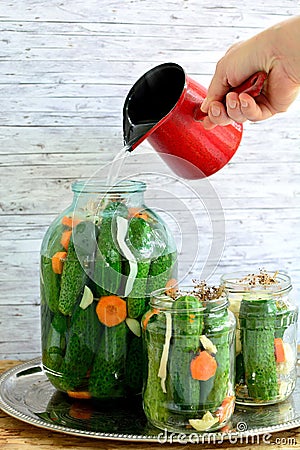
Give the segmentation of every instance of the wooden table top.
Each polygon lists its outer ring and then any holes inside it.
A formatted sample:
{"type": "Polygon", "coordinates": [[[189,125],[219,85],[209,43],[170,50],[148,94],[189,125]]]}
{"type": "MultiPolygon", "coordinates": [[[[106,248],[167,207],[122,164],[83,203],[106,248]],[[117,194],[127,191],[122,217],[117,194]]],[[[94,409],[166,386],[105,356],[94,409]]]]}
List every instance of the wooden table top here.
{"type": "MultiPolygon", "coordinates": [[[[262,437],[256,437],[255,443],[250,442],[240,442],[240,440],[236,443],[225,441],[220,444],[188,444],[184,445],[180,443],[169,444],[132,442],[116,441],[79,437],[56,432],[39,428],[21,421],[9,416],[0,409],[0,450],[54,450],[71,449],[73,450],[103,449],[110,450],[121,449],[121,450],[130,449],[157,450],[163,447],[171,448],[177,450],[184,448],[191,448],[215,449],[216,447],[224,449],[239,449],[247,447],[253,449],[259,448],[262,449],[300,449],[300,427],[289,431],[274,433],[264,442],[262,437]]],[[[0,361],[0,373],[6,371],[21,362],[19,361],[7,361],[0,361]]]]}

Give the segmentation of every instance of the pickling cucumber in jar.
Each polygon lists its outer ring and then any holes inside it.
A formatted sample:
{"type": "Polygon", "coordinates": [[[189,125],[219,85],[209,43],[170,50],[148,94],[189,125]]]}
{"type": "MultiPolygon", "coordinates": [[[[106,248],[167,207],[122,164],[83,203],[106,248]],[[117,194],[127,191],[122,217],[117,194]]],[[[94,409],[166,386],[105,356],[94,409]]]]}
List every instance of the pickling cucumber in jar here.
{"type": "Polygon", "coordinates": [[[214,431],[223,427],[230,419],[233,413],[235,401],[234,390],[234,344],[235,322],[234,316],[228,309],[227,298],[222,289],[201,282],[194,286],[186,286],[175,289],[161,289],[153,293],[151,299],[151,310],[146,313],[142,319],[147,368],[144,379],[143,396],[143,405],[145,413],[150,423],[161,429],[169,431],[191,433],[198,431],[214,431]]]}
{"type": "Polygon", "coordinates": [[[72,183],[73,203],[55,219],[46,232],[41,246],[40,271],[42,347],[42,360],[44,371],[53,385],[73,398],[84,399],[95,398],[101,400],[118,399],[140,395],[142,390],[142,374],[145,370],[143,354],[141,322],[142,316],[149,308],[150,289],[158,284],[162,288],[177,278],[177,253],[175,243],[166,223],[144,203],[145,182],[130,180],[122,181],[113,186],[108,186],[100,180],[80,180],[72,183]]]}
{"type": "Polygon", "coordinates": [[[238,273],[226,274],[222,276],[221,282],[227,292],[230,305],[229,307],[237,317],[236,350],[236,399],[237,403],[252,405],[262,405],[278,403],[283,401],[293,392],[296,383],[297,339],[297,324],[298,310],[291,295],[292,288],[290,276],[281,271],[270,271],[262,270],[248,274],[238,273]]]}

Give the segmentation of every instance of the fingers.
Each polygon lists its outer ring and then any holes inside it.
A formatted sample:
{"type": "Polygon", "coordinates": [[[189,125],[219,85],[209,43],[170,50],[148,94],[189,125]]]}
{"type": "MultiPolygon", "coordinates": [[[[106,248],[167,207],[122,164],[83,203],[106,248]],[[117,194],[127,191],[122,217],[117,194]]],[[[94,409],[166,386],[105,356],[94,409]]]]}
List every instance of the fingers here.
{"type": "Polygon", "coordinates": [[[216,107],[217,106],[217,102],[221,102],[224,97],[229,90],[231,86],[228,83],[226,79],[219,76],[217,70],[212,80],[208,89],[207,96],[204,100],[201,106],[201,108],[202,112],[207,113],[209,109],[212,109],[213,105],[214,102],[216,107]],[[210,95],[210,93],[211,92],[214,94],[210,95]]]}
{"type": "Polygon", "coordinates": [[[224,105],[220,102],[216,101],[210,103],[209,108],[207,112],[208,115],[205,117],[202,123],[205,129],[209,129],[208,130],[213,128],[217,125],[227,125],[233,122],[232,121],[231,119],[228,115],[224,105]]]}
{"type": "Polygon", "coordinates": [[[233,121],[242,123],[248,120],[254,122],[263,120],[271,116],[272,114],[269,108],[264,104],[256,102],[252,97],[245,93],[239,94],[232,92],[227,94],[226,99],[226,107],[220,102],[211,102],[208,107],[207,116],[203,121],[203,125],[205,129],[211,129],[218,125],[224,126],[229,124],[233,121]]]}

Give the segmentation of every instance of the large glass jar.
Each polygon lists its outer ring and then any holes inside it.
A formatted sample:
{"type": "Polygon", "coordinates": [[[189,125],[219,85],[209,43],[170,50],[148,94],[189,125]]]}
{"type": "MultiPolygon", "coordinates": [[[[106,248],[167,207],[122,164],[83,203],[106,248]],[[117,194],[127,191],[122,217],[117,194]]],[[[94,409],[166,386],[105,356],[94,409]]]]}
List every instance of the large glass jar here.
{"type": "Polygon", "coordinates": [[[221,280],[227,292],[230,304],[229,308],[233,311],[237,320],[236,345],[236,402],[251,405],[263,405],[277,403],[286,399],[292,392],[295,387],[296,380],[297,342],[297,321],[298,311],[290,295],[292,287],[290,277],[284,273],[280,272],[273,273],[261,270],[258,274],[248,274],[236,273],[223,275],[221,280]]]}
{"type": "Polygon", "coordinates": [[[142,344],[140,319],[148,308],[150,291],[164,286],[176,277],[176,247],[166,224],[150,209],[145,206],[143,198],[146,185],[138,181],[125,181],[111,187],[106,186],[100,182],[80,180],[73,183],[74,198],[72,205],[57,217],[46,232],[41,249],[41,302],[42,358],[45,373],[56,388],[76,398],[86,398],[111,399],[141,393],[142,383],[142,344]]]}
{"type": "Polygon", "coordinates": [[[196,431],[212,431],[220,429],[229,421],[234,409],[234,361],[235,357],[234,346],[235,322],[234,315],[229,311],[227,297],[219,291],[202,286],[198,288],[188,287],[175,292],[171,289],[158,291],[151,296],[151,309],[144,316],[142,320],[145,355],[147,361],[143,392],[143,406],[146,415],[151,424],[161,429],[177,432],[191,433],[196,431]]]}

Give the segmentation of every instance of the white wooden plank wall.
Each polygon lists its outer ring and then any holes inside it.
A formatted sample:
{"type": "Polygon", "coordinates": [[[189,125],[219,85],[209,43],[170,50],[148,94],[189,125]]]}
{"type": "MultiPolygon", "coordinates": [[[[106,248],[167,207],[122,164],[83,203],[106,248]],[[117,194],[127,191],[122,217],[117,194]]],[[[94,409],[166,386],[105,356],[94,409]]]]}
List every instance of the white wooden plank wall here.
{"type": "MultiPolygon", "coordinates": [[[[39,303],[39,250],[42,238],[50,222],[71,200],[70,184],[75,178],[104,175],[102,168],[109,163],[122,145],[122,105],[129,88],[136,79],[156,64],[171,61],[181,64],[191,77],[208,87],[216,63],[230,45],[300,11],[300,2],[293,0],[245,0],[241,2],[230,0],[75,0],[1,0],[0,5],[0,218],[0,358],[30,358],[40,354],[39,303]]],[[[215,238],[222,244],[222,210],[224,214],[226,237],[224,250],[218,265],[216,253],[209,261],[209,268],[217,267],[211,281],[217,280],[221,273],[238,269],[255,270],[261,267],[287,270],[292,277],[299,303],[300,281],[300,204],[300,97],[287,113],[261,124],[246,124],[242,145],[229,165],[209,179],[209,186],[199,182],[184,183],[168,174],[163,178],[164,166],[150,150],[146,142],[126,160],[126,173],[140,173],[149,183],[149,204],[170,212],[164,214],[175,234],[180,249],[181,275],[186,274],[193,261],[197,259],[188,277],[197,277],[207,257],[212,237],[212,231],[206,206],[219,225],[215,238]],[[192,188],[202,197],[203,204],[192,199],[192,188]],[[157,172],[153,177],[145,172],[157,172]],[[199,242],[199,254],[194,253],[199,242]],[[221,210],[216,201],[220,198],[221,210]]]]}

